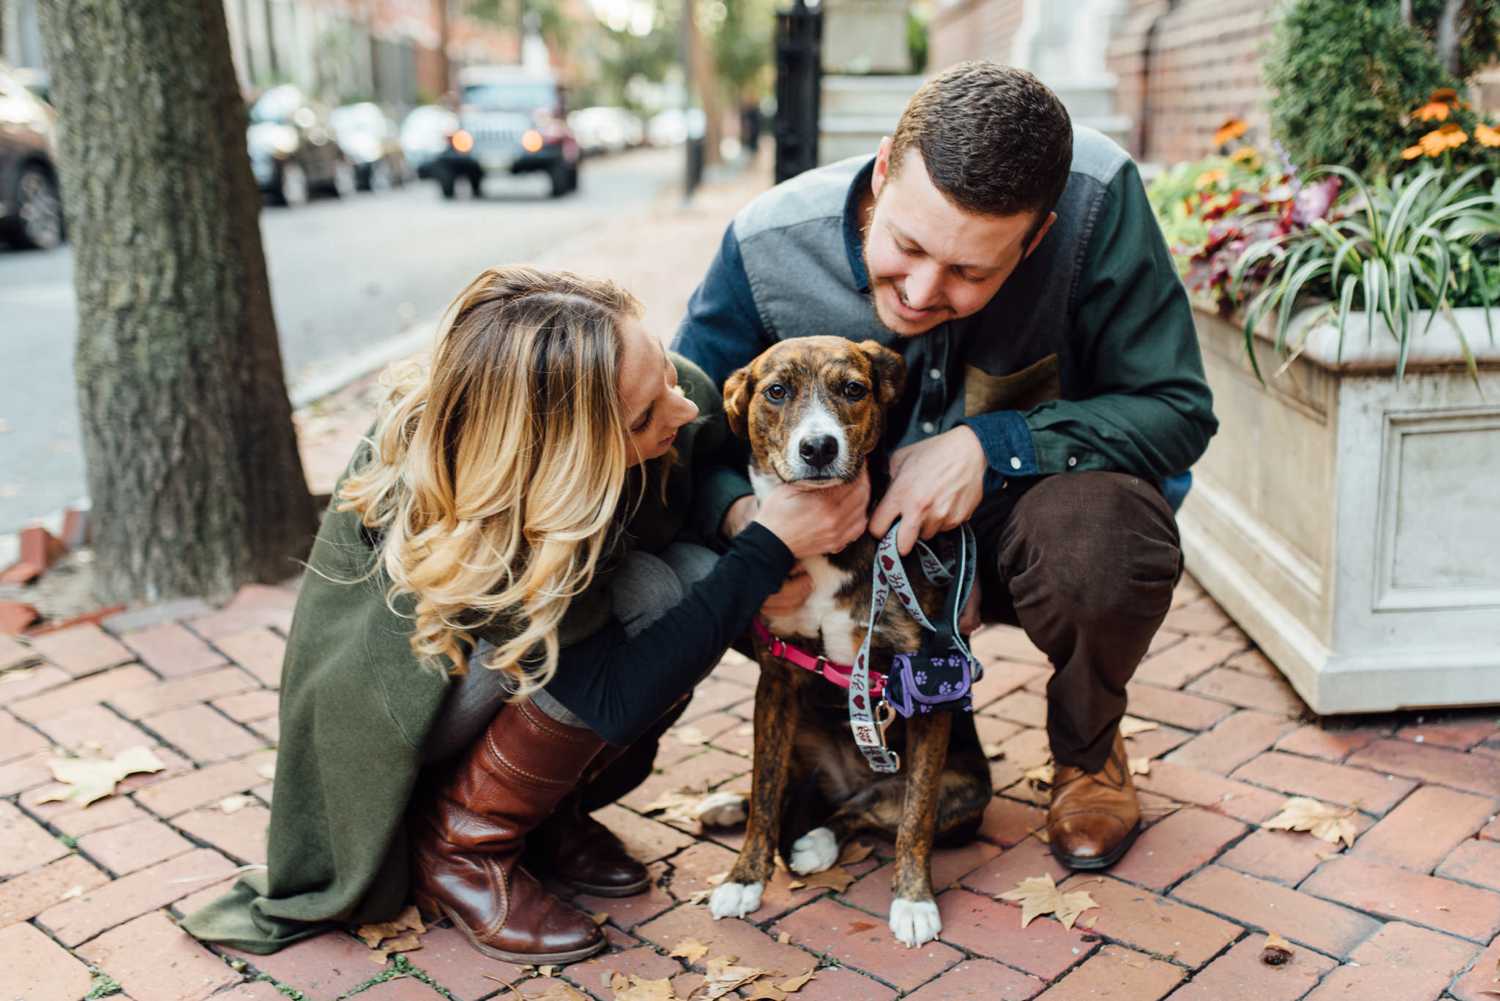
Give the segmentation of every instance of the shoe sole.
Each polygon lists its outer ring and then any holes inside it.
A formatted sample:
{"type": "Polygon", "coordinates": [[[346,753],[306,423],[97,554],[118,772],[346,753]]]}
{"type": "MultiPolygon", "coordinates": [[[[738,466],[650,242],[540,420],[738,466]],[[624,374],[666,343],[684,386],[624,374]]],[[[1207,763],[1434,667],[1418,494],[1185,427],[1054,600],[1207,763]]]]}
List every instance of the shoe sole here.
{"type": "Polygon", "coordinates": [[[608,940],[601,937],[600,941],[591,946],[566,952],[548,953],[516,953],[498,949],[481,942],[467,925],[443,903],[435,901],[419,902],[419,909],[425,913],[437,912],[448,918],[476,950],[489,957],[518,965],[565,965],[588,958],[604,950],[608,945],[608,940]]]}
{"type": "Polygon", "coordinates": [[[1049,848],[1054,858],[1067,868],[1076,871],[1096,871],[1109,868],[1118,861],[1132,846],[1141,831],[1141,826],[1139,821],[1120,843],[1109,853],[1099,857],[1083,858],[1067,855],[1059,850],[1056,846],[1049,843],[1049,848]]]}

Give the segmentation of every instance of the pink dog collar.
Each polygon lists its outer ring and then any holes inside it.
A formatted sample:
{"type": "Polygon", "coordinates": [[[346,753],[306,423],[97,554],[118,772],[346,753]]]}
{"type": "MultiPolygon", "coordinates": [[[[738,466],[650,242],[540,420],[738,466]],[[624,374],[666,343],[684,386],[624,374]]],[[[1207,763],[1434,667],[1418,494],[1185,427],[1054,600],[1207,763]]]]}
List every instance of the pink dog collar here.
{"type": "MultiPolygon", "coordinates": [[[[841,688],[848,689],[850,682],[851,666],[829,661],[821,656],[815,657],[773,634],[758,616],[752,623],[752,630],[756,639],[765,645],[772,656],[792,665],[819,675],[841,688]]],[[[872,670],[870,674],[870,690],[872,697],[878,698],[883,694],[886,683],[886,675],[872,670]]]]}

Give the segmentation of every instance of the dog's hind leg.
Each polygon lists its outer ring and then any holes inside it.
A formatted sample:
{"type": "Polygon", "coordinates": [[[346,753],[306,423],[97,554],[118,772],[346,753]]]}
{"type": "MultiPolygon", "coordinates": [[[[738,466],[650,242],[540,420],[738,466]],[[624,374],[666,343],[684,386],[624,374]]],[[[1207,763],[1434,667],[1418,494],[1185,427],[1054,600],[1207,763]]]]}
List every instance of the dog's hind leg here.
{"type": "Polygon", "coordinates": [[[800,710],[794,681],[785,667],[763,662],[755,700],[752,784],[749,813],[744,843],[726,881],[716,888],[709,899],[710,910],[714,918],[745,917],[759,908],[764,887],[774,873],[774,862],[800,710]]]}
{"type": "Polygon", "coordinates": [[[936,938],[942,927],[931,886],[930,859],[938,817],[952,718],[951,713],[941,711],[912,717],[907,723],[906,798],[896,838],[896,872],[893,879],[893,898],[888,922],[897,940],[909,947],[914,947],[936,938]]]}

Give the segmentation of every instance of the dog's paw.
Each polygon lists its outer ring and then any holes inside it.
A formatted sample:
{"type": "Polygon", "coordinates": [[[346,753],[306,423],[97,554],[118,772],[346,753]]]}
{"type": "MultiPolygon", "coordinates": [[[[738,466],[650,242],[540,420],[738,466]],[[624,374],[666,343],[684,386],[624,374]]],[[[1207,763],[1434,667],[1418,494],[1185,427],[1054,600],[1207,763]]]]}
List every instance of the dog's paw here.
{"type": "Polygon", "coordinates": [[[716,887],[710,897],[709,906],[712,915],[715,920],[727,917],[744,918],[760,908],[763,889],[763,883],[746,884],[727,882],[716,887]]]}
{"type": "Polygon", "coordinates": [[[836,863],[839,852],[839,847],[833,831],[825,827],[818,827],[799,838],[793,843],[791,857],[788,863],[792,871],[800,875],[805,875],[826,870],[836,863]]]}
{"type": "Polygon", "coordinates": [[[938,907],[934,901],[916,901],[897,898],[892,902],[889,914],[889,925],[896,939],[909,948],[921,945],[937,938],[942,928],[938,907]]]}
{"type": "Polygon", "coordinates": [[[712,793],[704,797],[694,809],[694,815],[705,827],[733,827],[745,821],[748,813],[748,805],[745,795],[734,792],[723,791],[712,793]]]}

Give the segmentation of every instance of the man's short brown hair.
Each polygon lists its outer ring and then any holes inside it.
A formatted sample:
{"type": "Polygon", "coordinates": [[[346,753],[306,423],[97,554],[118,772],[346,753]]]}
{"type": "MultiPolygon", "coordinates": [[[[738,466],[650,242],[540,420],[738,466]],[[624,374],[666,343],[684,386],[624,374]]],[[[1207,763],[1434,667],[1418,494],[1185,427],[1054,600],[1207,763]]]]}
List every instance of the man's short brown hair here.
{"type": "Polygon", "coordinates": [[[1039,212],[1038,224],[1055,206],[1069,178],[1072,154],[1072,127],[1068,113],[1056,95],[1029,72],[983,59],[959,63],[923,84],[907,104],[892,139],[889,171],[896,176],[908,151],[917,150],[934,185],[957,206],[968,211],[992,216],[1039,212]]]}

